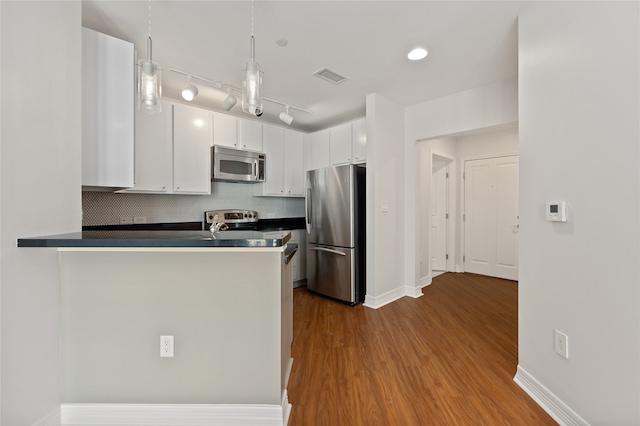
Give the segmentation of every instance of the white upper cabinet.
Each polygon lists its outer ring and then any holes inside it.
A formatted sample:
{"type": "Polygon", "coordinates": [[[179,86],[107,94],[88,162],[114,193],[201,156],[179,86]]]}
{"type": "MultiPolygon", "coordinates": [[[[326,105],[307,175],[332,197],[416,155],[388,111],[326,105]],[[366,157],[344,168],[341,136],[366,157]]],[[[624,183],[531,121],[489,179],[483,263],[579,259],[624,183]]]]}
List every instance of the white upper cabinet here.
{"type": "Polygon", "coordinates": [[[263,148],[262,135],[262,124],[255,121],[242,119],[229,115],[213,112],[213,141],[215,145],[238,149],[253,151],[262,152],[263,148]]]}
{"type": "Polygon", "coordinates": [[[300,197],[304,196],[303,144],[303,133],[270,125],[263,125],[263,145],[266,161],[265,183],[254,184],[254,195],[261,196],[300,197]]]}
{"type": "Polygon", "coordinates": [[[331,165],[335,165],[350,164],[352,159],[352,123],[347,123],[332,128],[329,130],[330,136],[330,161],[331,165]]]}
{"type": "Polygon", "coordinates": [[[328,129],[311,133],[308,145],[306,163],[307,170],[311,170],[318,169],[330,166],[330,134],[328,129]]]}
{"type": "Polygon", "coordinates": [[[160,114],[149,114],[136,110],[135,141],[135,182],[132,189],[122,192],[138,192],[161,193],[171,192],[173,175],[172,171],[173,157],[172,122],[172,104],[163,100],[160,114]]]}
{"type": "Polygon", "coordinates": [[[304,157],[304,134],[292,130],[284,129],[284,161],[286,166],[285,171],[285,191],[287,196],[296,197],[304,197],[305,182],[304,157]]]}
{"type": "Polygon", "coordinates": [[[212,116],[210,111],[181,104],[162,101],[162,110],[160,114],[150,115],[143,112],[136,114],[136,128],[135,159],[136,170],[134,187],[119,192],[132,193],[185,194],[211,194],[211,176],[212,116]]]}
{"type": "Polygon", "coordinates": [[[213,141],[214,145],[224,146],[232,148],[238,148],[238,121],[237,117],[232,116],[215,112],[213,112],[213,141]]]}
{"type": "Polygon", "coordinates": [[[211,194],[211,147],[213,143],[212,138],[212,112],[203,109],[181,104],[174,104],[173,109],[173,191],[176,193],[211,194]]]}
{"type": "Polygon", "coordinates": [[[366,119],[363,118],[355,121],[312,133],[306,145],[306,170],[312,170],[332,166],[348,164],[357,164],[366,163],[366,119]]]}
{"type": "Polygon", "coordinates": [[[262,152],[263,148],[263,125],[255,121],[239,119],[238,126],[238,141],[240,149],[253,151],[262,152]]]}
{"type": "Polygon", "coordinates": [[[105,187],[114,188],[131,187],[134,183],[134,95],[135,78],[134,44],[86,28],[82,28],[82,185],[86,187],[105,187]]]}
{"type": "Polygon", "coordinates": [[[352,163],[356,164],[365,163],[366,161],[366,145],[367,141],[366,128],[366,119],[360,119],[352,123],[352,163]]]}

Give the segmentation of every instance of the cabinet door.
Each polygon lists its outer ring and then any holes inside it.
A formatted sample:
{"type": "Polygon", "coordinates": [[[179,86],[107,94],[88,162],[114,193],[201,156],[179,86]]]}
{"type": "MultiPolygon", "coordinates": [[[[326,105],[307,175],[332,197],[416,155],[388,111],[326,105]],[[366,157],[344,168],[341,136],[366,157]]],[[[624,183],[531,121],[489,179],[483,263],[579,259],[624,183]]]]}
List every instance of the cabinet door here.
{"type": "Polygon", "coordinates": [[[173,167],[174,171],[173,180],[173,190],[177,193],[211,194],[211,151],[212,141],[210,137],[211,131],[212,113],[206,110],[181,104],[174,104],[173,117],[174,126],[173,131],[173,167]]]}
{"type": "Polygon", "coordinates": [[[266,160],[265,182],[263,188],[263,195],[274,195],[283,196],[285,188],[285,174],[284,151],[284,140],[283,129],[275,126],[269,126],[265,125],[263,128],[264,134],[263,146],[266,160]]]}
{"type": "Polygon", "coordinates": [[[241,149],[253,151],[262,152],[263,148],[263,139],[262,124],[254,121],[241,119],[239,121],[238,139],[239,143],[238,147],[241,149]]]}
{"type": "Polygon", "coordinates": [[[213,143],[216,145],[224,146],[232,148],[238,148],[238,118],[229,115],[213,112],[213,143]]]}
{"type": "Polygon", "coordinates": [[[366,163],[366,144],[367,140],[366,129],[366,119],[362,119],[356,121],[352,123],[352,150],[353,156],[352,162],[357,164],[358,163],[366,163]]]}
{"type": "Polygon", "coordinates": [[[295,196],[304,197],[305,179],[305,174],[303,166],[304,161],[303,154],[303,134],[289,129],[284,130],[284,154],[285,176],[285,190],[287,196],[295,196]]]}
{"type": "Polygon", "coordinates": [[[352,126],[350,122],[330,129],[330,159],[331,165],[349,164],[351,162],[352,150],[352,126]]]}
{"type": "Polygon", "coordinates": [[[311,134],[309,141],[307,153],[307,170],[312,170],[330,166],[329,143],[329,130],[320,130],[322,131],[315,132],[311,134]]]}
{"type": "Polygon", "coordinates": [[[120,192],[142,192],[163,193],[170,192],[172,187],[172,104],[162,100],[161,113],[152,115],[136,111],[135,136],[135,183],[133,188],[120,192]]]}
{"type": "Polygon", "coordinates": [[[134,44],[82,27],[82,185],[105,187],[132,187],[134,182],[134,44]]]}

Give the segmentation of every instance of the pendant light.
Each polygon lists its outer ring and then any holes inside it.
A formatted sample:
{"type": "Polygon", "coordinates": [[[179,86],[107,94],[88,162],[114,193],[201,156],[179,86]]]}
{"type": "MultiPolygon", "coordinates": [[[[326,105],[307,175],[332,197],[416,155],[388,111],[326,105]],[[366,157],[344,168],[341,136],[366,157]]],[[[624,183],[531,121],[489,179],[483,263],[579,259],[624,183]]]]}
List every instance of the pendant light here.
{"type": "Polygon", "coordinates": [[[252,1],[251,35],[250,42],[250,59],[244,63],[244,67],[242,71],[242,79],[243,83],[242,90],[242,110],[246,113],[258,116],[262,116],[263,110],[262,87],[261,64],[255,61],[255,44],[253,22],[254,11],[253,0],[252,1]]]}
{"type": "Polygon", "coordinates": [[[151,26],[151,0],[149,0],[149,34],[147,42],[147,58],[138,61],[138,110],[151,114],[156,114],[161,112],[161,104],[160,100],[161,94],[161,69],[152,62],[152,49],[151,26]]]}

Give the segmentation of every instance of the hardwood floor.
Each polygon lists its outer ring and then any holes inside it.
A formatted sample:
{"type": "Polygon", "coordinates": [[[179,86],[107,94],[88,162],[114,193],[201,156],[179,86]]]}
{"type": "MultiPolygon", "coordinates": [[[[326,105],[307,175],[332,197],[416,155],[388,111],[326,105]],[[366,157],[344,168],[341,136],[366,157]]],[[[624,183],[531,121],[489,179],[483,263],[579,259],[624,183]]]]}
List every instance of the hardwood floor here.
{"type": "Polygon", "coordinates": [[[517,364],[517,283],[478,275],[448,273],[435,278],[422,297],[415,299],[406,297],[376,310],[361,306],[352,307],[309,293],[304,286],[294,290],[294,337],[292,351],[294,363],[288,388],[289,401],[293,404],[289,426],[315,425],[556,425],[554,421],[523,391],[513,382],[517,364]]]}

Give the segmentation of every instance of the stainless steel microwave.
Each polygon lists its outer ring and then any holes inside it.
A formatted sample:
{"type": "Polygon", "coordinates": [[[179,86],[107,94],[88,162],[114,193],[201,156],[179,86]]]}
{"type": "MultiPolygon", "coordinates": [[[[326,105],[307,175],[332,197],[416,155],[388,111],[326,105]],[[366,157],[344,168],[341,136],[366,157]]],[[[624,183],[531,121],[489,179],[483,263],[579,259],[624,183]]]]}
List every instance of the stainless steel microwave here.
{"type": "Polygon", "coordinates": [[[245,183],[257,183],[265,181],[265,155],[261,153],[239,150],[217,146],[212,146],[212,180],[245,183]]]}

